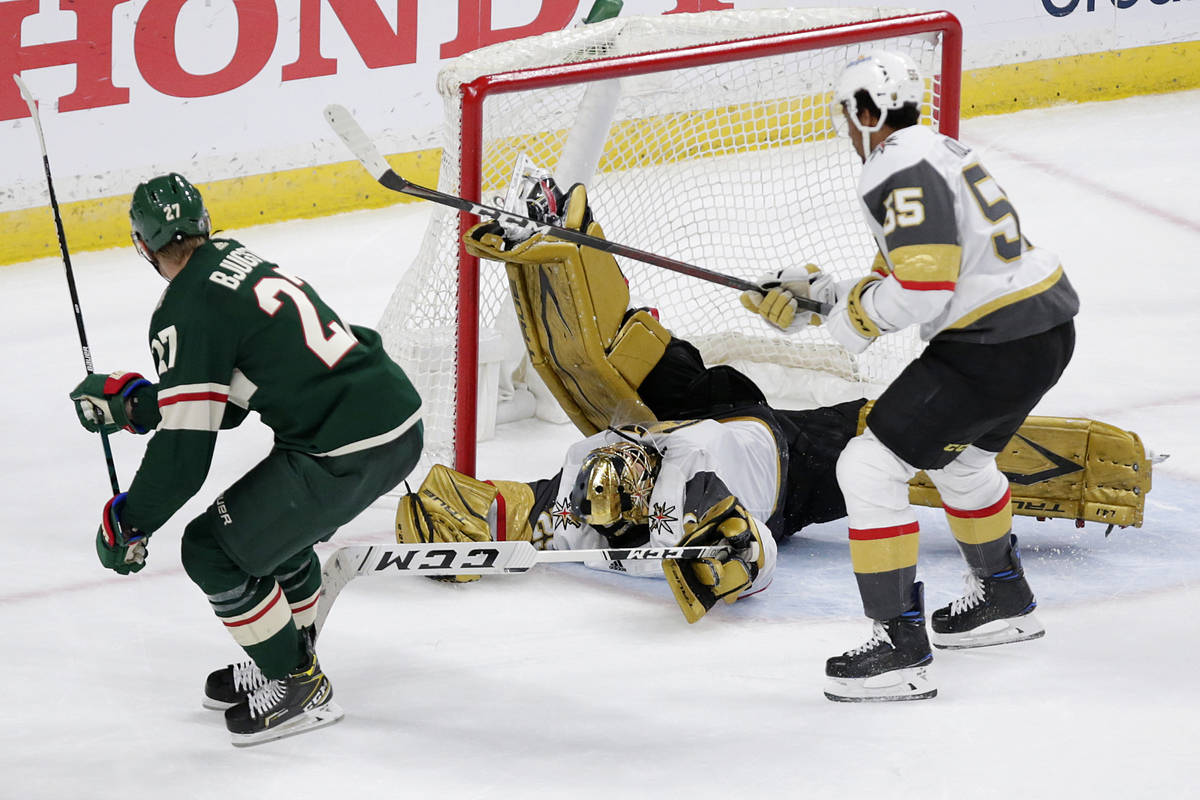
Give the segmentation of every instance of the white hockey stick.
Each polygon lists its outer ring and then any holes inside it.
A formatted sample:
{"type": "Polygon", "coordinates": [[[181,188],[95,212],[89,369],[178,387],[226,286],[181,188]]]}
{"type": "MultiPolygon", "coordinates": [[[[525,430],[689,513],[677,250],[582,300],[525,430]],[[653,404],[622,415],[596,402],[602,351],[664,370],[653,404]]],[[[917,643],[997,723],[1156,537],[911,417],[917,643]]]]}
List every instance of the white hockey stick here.
{"type": "Polygon", "coordinates": [[[538,550],[529,541],[502,541],[375,545],[352,545],[339,548],[325,561],[322,571],[322,588],[315,621],[316,631],[320,631],[332,605],[346,584],[357,577],[367,575],[395,575],[432,577],[471,574],[483,575],[524,573],[540,564],[570,562],[683,559],[711,558],[727,555],[729,550],[723,545],[658,548],[651,547],[578,550],[538,550]]]}
{"type": "MultiPolygon", "coordinates": [[[[765,293],[762,286],[743,279],[589,235],[579,231],[537,221],[525,216],[491,206],[478,204],[463,198],[411,183],[393,171],[375,145],[345,108],[337,104],[326,106],[324,113],[330,125],[364,167],[381,185],[394,191],[502,222],[506,225],[530,229],[530,235],[544,233],[575,244],[607,252],[739,290],[765,293]]],[[[796,297],[797,307],[823,315],[830,313],[831,305],[803,297],[796,297]]]]}

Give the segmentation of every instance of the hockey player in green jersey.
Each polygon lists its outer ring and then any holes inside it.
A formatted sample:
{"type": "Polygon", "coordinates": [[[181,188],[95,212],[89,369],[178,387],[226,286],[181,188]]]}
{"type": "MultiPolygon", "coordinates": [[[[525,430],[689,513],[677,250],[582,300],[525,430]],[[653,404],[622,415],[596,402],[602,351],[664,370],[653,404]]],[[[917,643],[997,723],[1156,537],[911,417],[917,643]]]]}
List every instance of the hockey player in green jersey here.
{"type": "Polygon", "coordinates": [[[315,655],[313,623],[321,587],[320,565],[313,548],[407,476],[422,451],[421,399],[401,369],[385,354],[376,331],[343,323],[308,284],[231,239],[212,238],[209,217],[198,190],[174,172],[137,186],[130,210],[134,246],[169,283],[151,319],[149,341],[159,379],[157,385],[132,372],[90,375],[70,394],[85,428],[153,433],[131,486],[107,502],[95,545],[103,565],[123,575],[143,569],[149,538],[199,489],[207,476],[219,429],[236,427],[254,410],[274,432],[274,445],[268,455],[185,527],[181,545],[182,565],[250,660],[213,672],[205,688],[205,706],[223,709],[234,745],[255,744],[335,722],[342,716],[315,655]]]}

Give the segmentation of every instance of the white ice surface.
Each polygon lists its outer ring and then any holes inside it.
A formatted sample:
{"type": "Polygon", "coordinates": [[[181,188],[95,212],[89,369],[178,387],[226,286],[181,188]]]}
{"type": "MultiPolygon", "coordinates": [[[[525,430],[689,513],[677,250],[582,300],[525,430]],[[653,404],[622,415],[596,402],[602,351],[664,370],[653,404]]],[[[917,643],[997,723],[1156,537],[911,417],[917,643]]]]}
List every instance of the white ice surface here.
{"type": "MultiPolygon", "coordinates": [[[[359,580],[342,593],[323,636],[319,654],[348,716],[333,728],[245,750],[230,747],[220,714],[200,708],[204,674],[240,655],[179,565],[179,531],[225,486],[264,454],[271,437],[256,421],[223,435],[205,488],[151,542],[149,567],[137,576],[119,577],[98,566],[92,540],[109,487],[99,441],[79,428],[66,395],[84,371],[61,263],[54,258],[0,269],[0,353],[8,375],[0,400],[4,584],[0,591],[0,798],[139,798],[614,797],[1160,798],[1193,796],[1200,779],[1200,534],[1200,373],[1195,344],[1198,310],[1200,92],[1190,92],[968,120],[962,130],[1013,199],[1030,240],[1059,252],[1083,300],[1075,359],[1038,413],[1096,418],[1137,431],[1149,446],[1172,457],[1156,469],[1143,528],[1114,531],[1020,518],[1015,525],[1048,634],[1034,643],[936,655],[933,672],[941,694],[930,702],[854,706],[830,703],[822,697],[823,660],[866,639],[842,524],[820,525],[781,547],[779,575],[768,592],[687,626],[663,582],[620,578],[565,565],[458,587],[419,579],[359,580]]],[[[254,249],[307,278],[346,319],[373,325],[418,241],[428,209],[409,206],[233,232],[254,249]]],[[[143,336],[162,281],[128,248],[74,257],[82,308],[98,370],[153,370],[143,336]]],[[[525,479],[552,474],[572,431],[521,421],[481,447],[481,475],[525,479]]],[[[959,594],[960,557],[937,512],[926,510],[920,569],[931,609],[959,594]]],[[[334,543],[389,542],[393,508],[383,501],[344,529],[334,543]]],[[[144,442],[124,434],[112,439],[119,475],[127,485],[144,442]]]]}

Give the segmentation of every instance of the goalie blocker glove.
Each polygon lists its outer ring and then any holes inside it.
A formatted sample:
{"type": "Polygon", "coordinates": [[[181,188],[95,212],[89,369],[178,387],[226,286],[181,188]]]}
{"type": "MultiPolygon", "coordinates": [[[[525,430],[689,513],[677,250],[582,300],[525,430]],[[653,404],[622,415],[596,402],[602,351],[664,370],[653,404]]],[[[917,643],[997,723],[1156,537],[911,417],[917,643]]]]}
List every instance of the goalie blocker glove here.
{"type": "MultiPolygon", "coordinates": [[[[435,464],[416,492],[408,491],[398,504],[396,518],[396,541],[403,544],[505,540],[531,541],[532,531],[529,519],[534,502],[533,490],[529,485],[511,481],[481,481],[440,464],[435,464]]],[[[468,582],[478,580],[479,574],[434,577],[445,582],[468,582]]]]}
{"type": "Polygon", "coordinates": [[[712,505],[699,521],[685,523],[685,535],[678,545],[685,546],[727,544],[732,552],[727,558],[707,558],[691,560],[667,560],[663,562],[663,571],[688,622],[693,623],[700,619],[721,599],[731,605],[756,579],[765,562],[765,549],[757,524],[732,495],[712,505]]]}

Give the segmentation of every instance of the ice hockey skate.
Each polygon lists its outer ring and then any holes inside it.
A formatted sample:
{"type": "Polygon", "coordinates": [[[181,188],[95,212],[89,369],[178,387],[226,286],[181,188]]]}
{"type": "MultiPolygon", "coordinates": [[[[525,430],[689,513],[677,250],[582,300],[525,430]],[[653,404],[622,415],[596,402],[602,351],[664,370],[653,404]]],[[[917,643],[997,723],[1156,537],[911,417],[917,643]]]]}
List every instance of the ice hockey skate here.
{"type": "Polygon", "coordinates": [[[1037,603],[1023,574],[1015,534],[1012,538],[1011,567],[982,578],[970,572],[966,577],[966,593],[947,606],[937,610],[932,616],[932,644],[940,649],[967,649],[1036,639],[1044,635],[1045,628],[1034,615],[1037,603]]]}
{"type": "Polygon", "coordinates": [[[936,696],[937,690],[930,681],[927,672],[932,656],[925,628],[922,583],[918,582],[913,586],[915,605],[910,611],[888,620],[874,622],[871,638],[858,648],[828,659],[826,669],[829,684],[824,694],[828,699],[839,702],[898,701],[926,699],[936,696]]]}
{"type": "Polygon", "coordinates": [[[344,711],[334,702],[331,683],[322,671],[315,655],[310,655],[306,665],[282,679],[266,681],[243,701],[228,708],[225,713],[226,724],[234,746],[249,746],[290,736],[335,723],[344,716],[344,711]]]}
{"type": "Polygon", "coordinates": [[[249,695],[265,683],[267,679],[251,659],[221,668],[210,673],[206,680],[202,704],[206,708],[214,710],[223,710],[247,700],[249,695]]]}

